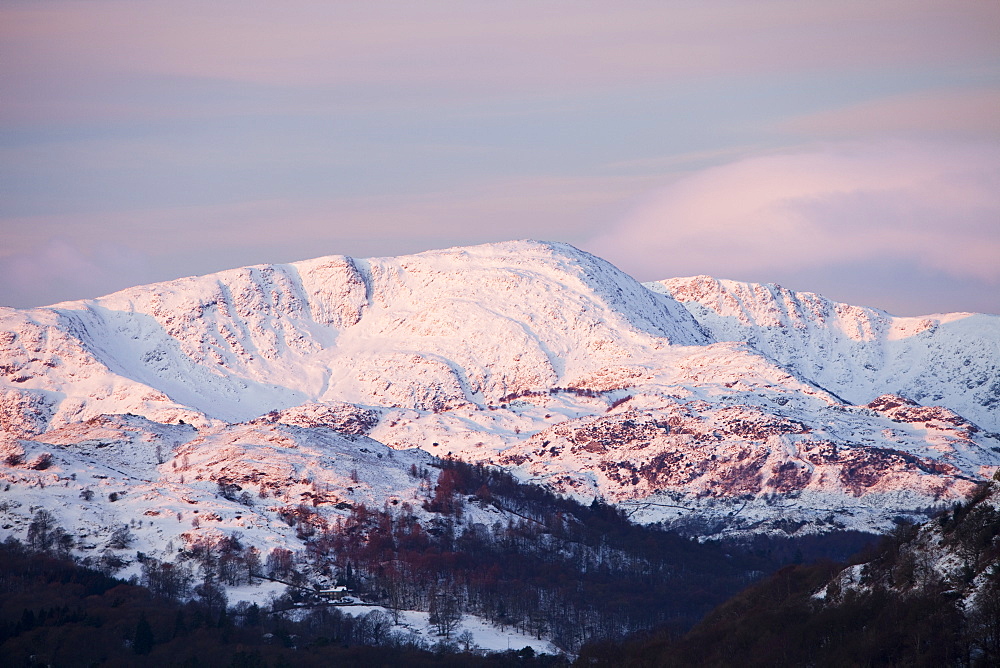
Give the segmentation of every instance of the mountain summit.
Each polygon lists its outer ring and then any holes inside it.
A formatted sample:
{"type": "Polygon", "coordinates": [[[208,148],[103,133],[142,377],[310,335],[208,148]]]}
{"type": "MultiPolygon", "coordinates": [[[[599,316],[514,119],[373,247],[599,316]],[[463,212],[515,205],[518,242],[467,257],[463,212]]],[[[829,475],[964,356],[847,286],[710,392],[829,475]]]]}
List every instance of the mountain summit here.
{"type": "Polygon", "coordinates": [[[261,265],[129,289],[102,298],[22,311],[3,309],[5,387],[32,395],[32,402],[49,407],[56,425],[105,413],[134,412],[163,422],[179,419],[240,421],[309,401],[343,401],[431,410],[468,403],[489,403],[511,393],[573,383],[622,360],[641,360],[668,344],[704,344],[708,339],[692,316],[672,298],[653,293],[605,261],[566,245],[524,241],[428,252],[410,256],[361,260],[338,255],[285,265],[261,265]]]}

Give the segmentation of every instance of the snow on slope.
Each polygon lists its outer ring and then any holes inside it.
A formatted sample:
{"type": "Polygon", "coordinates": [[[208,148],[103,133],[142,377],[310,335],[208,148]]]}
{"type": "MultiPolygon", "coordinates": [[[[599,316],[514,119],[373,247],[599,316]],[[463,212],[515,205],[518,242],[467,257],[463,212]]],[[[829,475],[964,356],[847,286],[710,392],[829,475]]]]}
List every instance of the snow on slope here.
{"type": "Polygon", "coordinates": [[[116,527],[130,526],[135,540],[123,557],[131,559],[136,550],[163,559],[201,537],[217,538],[238,531],[265,555],[271,548],[302,549],[301,521],[334,521],[359,503],[374,507],[411,503],[419,515],[420,481],[411,475],[411,467],[426,467],[432,459],[422,451],[398,452],[364,436],[341,434],[326,428],[311,428],[268,422],[218,425],[198,430],[189,425],[163,425],[138,416],[118,415],[98,417],[53,430],[31,441],[22,440],[27,462],[43,452],[52,453],[51,464],[38,471],[25,466],[0,466],[0,481],[6,488],[0,514],[4,533],[23,536],[33,512],[41,506],[53,512],[59,524],[75,532],[84,555],[98,556],[109,549],[109,536],[116,527]],[[304,504],[316,513],[305,517],[298,508],[304,504]],[[221,485],[228,485],[228,499],[221,485]]]}
{"type": "Polygon", "coordinates": [[[916,317],[894,317],[883,311],[838,303],[812,293],[798,293],[772,284],[762,285],[700,276],[670,279],[646,285],[651,289],[670,296],[683,304],[716,341],[745,341],[766,355],[852,403],[864,404],[885,393],[899,394],[925,405],[941,405],[952,409],[989,431],[1000,431],[1000,315],[957,313],[916,317]]]}
{"type": "Polygon", "coordinates": [[[608,263],[566,245],[531,242],[514,242],[362,261],[336,256],[287,265],[263,265],[129,289],[103,298],[23,311],[4,309],[0,317],[5,415],[24,413],[24,404],[43,403],[56,426],[106,413],[132,412],[163,421],[244,421],[267,412],[313,401],[339,401],[434,410],[469,402],[494,402],[511,392],[578,382],[623,360],[638,360],[669,344],[695,344],[707,341],[692,317],[673,300],[652,293],[608,263]]]}
{"type": "Polygon", "coordinates": [[[604,415],[581,417],[555,425],[503,452],[497,461],[570,495],[603,497],[627,508],[634,519],[648,522],[661,521],[701,534],[764,531],[824,532],[838,527],[881,532],[893,527],[893,517],[918,508],[943,504],[966,496],[1000,458],[978,441],[976,428],[946,409],[921,407],[889,394],[864,407],[844,406],[820,398],[797,402],[768,392],[747,392],[738,396],[673,398],[664,394],[640,394],[604,415]]]}
{"type": "MultiPolygon", "coordinates": [[[[645,287],[611,265],[565,244],[520,241],[364,260],[336,256],[284,265],[262,265],[134,288],[93,300],[0,314],[0,425],[10,438],[70,446],[78,428],[109,414],[142,416],[155,424],[183,426],[186,442],[160,441],[201,467],[194,478],[244,485],[227,467],[257,461],[253,484],[268,491],[291,485],[295,494],[323,494],[300,480],[321,485],[329,457],[316,470],[300,459],[311,450],[276,445],[295,427],[310,435],[325,428],[374,439],[398,450],[413,448],[506,466],[585,499],[597,495],[635,504],[636,517],[650,521],[672,517],[655,509],[679,505],[688,514],[711,514],[736,497],[747,515],[779,517],[771,501],[777,495],[793,510],[863,508],[861,526],[875,526],[902,510],[955,497],[1000,461],[997,436],[961,426],[964,408],[983,426],[996,424],[997,317],[958,315],[910,320],[776,288],[705,279],[677,279],[645,287]],[[887,392],[945,405],[959,414],[884,408],[895,399],[865,405],[887,392]],[[647,427],[678,418],[686,431],[644,433],[647,427]]],[[[179,486],[196,484],[163,467],[134,477],[179,486]]],[[[129,471],[106,447],[95,462],[129,471]]],[[[387,479],[372,502],[388,500],[393,482],[387,479]]],[[[345,490],[342,471],[329,484],[345,490]]]]}
{"type": "Polygon", "coordinates": [[[893,553],[872,561],[851,566],[835,575],[830,582],[814,593],[813,600],[822,605],[841,604],[858,594],[867,594],[877,589],[902,598],[916,594],[941,594],[958,603],[958,610],[972,629],[978,628],[984,640],[989,636],[989,623],[997,618],[995,611],[998,592],[996,548],[996,537],[1000,508],[1000,478],[996,478],[979,487],[963,507],[956,508],[910,532],[899,531],[893,553]]]}
{"type": "Polygon", "coordinates": [[[507,394],[543,387],[575,384],[595,372],[643,358],[669,344],[695,344],[707,341],[694,321],[675,301],[658,297],[606,262],[565,245],[530,242],[511,242],[366,261],[365,270],[371,290],[370,303],[357,325],[345,331],[338,343],[344,365],[354,373],[331,378],[329,390],[320,398],[432,410],[468,403],[494,404],[507,394]]]}
{"type": "MultiPolygon", "coordinates": [[[[561,654],[562,650],[547,640],[541,640],[512,627],[498,628],[485,619],[471,615],[465,615],[452,636],[455,640],[467,632],[470,637],[470,647],[495,652],[518,650],[529,647],[536,653],[554,655],[561,654]]],[[[392,630],[410,638],[417,643],[429,641],[433,643],[441,640],[433,626],[429,621],[429,612],[405,610],[399,612],[400,622],[391,626],[392,630]]],[[[347,607],[348,613],[358,616],[378,611],[390,616],[390,611],[380,606],[365,605],[347,607]]],[[[458,641],[459,646],[465,649],[465,642],[458,641]]]]}
{"type": "Polygon", "coordinates": [[[959,499],[1000,463],[1000,438],[983,431],[946,408],[921,406],[889,394],[863,406],[853,406],[781,367],[739,342],[674,348],[648,359],[646,374],[616,378],[611,385],[597,385],[601,392],[572,390],[524,393],[488,410],[467,406],[439,412],[392,410],[370,431],[373,437],[396,448],[422,448],[433,453],[513,468],[524,479],[540,482],[587,501],[597,496],[628,506],[637,520],[693,526],[702,533],[749,529],[826,531],[839,527],[878,531],[892,527],[893,516],[959,499]]]}

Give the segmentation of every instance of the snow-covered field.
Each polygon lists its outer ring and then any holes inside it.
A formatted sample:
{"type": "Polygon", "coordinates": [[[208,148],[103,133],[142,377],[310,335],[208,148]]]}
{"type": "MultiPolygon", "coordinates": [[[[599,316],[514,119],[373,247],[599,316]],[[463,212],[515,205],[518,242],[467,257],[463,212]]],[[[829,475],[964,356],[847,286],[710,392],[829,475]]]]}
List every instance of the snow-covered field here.
{"type": "MultiPolygon", "coordinates": [[[[404,610],[399,612],[399,623],[392,626],[392,631],[405,634],[413,634],[423,641],[433,644],[443,640],[449,640],[455,642],[465,650],[465,643],[470,643],[470,647],[490,651],[519,650],[529,646],[536,653],[559,654],[560,650],[546,640],[527,635],[511,627],[498,628],[486,620],[472,615],[464,615],[449,639],[439,636],[429,620],[429,612],[404,610]]],[[[380,606],[356,605],[343,608],[343,611],[357,616],[374,611],[379,611],[391,617],[390,611],[380,606]]]]}

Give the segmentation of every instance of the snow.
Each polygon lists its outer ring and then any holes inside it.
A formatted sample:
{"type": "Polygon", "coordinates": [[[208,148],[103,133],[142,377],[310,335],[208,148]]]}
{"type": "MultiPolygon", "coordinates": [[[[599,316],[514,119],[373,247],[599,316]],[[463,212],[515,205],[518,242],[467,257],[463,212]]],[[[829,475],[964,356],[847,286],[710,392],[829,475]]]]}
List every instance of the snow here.
{"type": "MultiPolygon", "coordinates": [[[[532,648],[536,653],[561,654],[561,650],[548,641],[521,632],[511,627],[498,628],[483,618],[465,614],[450,639],[454,641],[467,632],[471,635],[473,645],[483,650],[494,651],[519,650],[526,647],[532,648]]],[[[422,611],[400,610],[399,615],[399,623],[392,626],[393,631],[408,634],[414,634],[426,642],[434,643],[447,639],[438,635],[429,621],[429,613],[422,611]]],[[[391,615],[389,610],[381,606],[365,605],[354,605],[341,608],[345,612],[357,616],[376,611],[391,615]]]]}
{"type": "MultiPolygon", "coordinates": [[[[289,264],[261,265],[133,288],[104,297],[27,310],[0,309],[0,423],[8,452],[24,447],[26,462],[48,450],[54,465],[43,471],[0,463],[2,533],[22,536],[34,510],[48,507],[98,555],[115,526],[129,525],[136,539],[126,555],[136,572],[135,550],[165,559],[191,536],[239,533],[264,553],[275,547],[300,548],[301,540],[276,514],[281,507],[313,502],[331,520],[353,505],[413,504],[422,518],[420,482],[408,473],[437,455],[505,466],[521,477],[588,501],[596,496],[624,504],[637,522],[664,521],[696,531],[826,531],[837,527],[885,530],[898,514],[958,499],[1000,462],[1000,316],[950,313],[907,319],[774,286],[696,277],[642,285],[605,261],[564,244],[517,241],[386,258],[327,257],[289,264]],[[253,507],[219,497],[218,482],[238,484],[252,497],[253,507]]],[[[471,520],[493,525],[492,511],[470,505],[471,520]]]]}
{"type": "Polygon", "coordinates": [[[901,394],[922,404],[946,406],[987,430],[1000,431],[1000,315],[959,313],[897,318],[879,310],[834,302],[814,293],[796,292],[774,285],[765,285],[702,277],[667,279],[646,286],[680,301],[716,341],[745,341],[764,354],[850,402],[864,405],[883,393],[901,394]]]}
{"type": "MultiPolygon", "coordinates": [[[[813,598],[819,601],[841,602],[852,592],[868,592],[877,587],[893,591],[898,595],[905,596],[926,591],[939,591],[946,586],[949,593],[960,598],[962,608],[967,615],[983,605],[983,597],[992,595],[989,584],[993,563],[988,559],[976,559],[953,528],[946,532],[941,521],[929,521],[919,527],[912,539],[902,543],[896,547],[895,563],[908,563],[911,570],[900,578],[894,570],[878,561],[853,565],[836,574],[828,584],[813,594],[813,598]]],[[[994,481],[977,503],[985,506],[1000,507],[1000,487],[994,481]]]]}

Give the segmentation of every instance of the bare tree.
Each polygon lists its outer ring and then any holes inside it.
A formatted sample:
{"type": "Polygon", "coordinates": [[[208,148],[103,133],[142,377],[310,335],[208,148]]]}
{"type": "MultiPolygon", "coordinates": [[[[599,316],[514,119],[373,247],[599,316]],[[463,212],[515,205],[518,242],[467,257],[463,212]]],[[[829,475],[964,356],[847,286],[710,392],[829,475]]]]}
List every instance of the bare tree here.
{"type": "Polygon", "coordinates": [[[56,535],[57,526],[55,518],[52,513],[42,508],[35,513],[28,528],[27,537],[28,544],[31,549],[38,551],[48,551],[52,548],[56,535]]]}
{"type": "Polygon", "coordinates": [[[132,544],[134,537],[127,525],[122,525],[114,529],[109,538],[108,543],[108,547],[114,549],[126,549],[132,544]]]}
{"type": "Polygon", "coordinates": [[[429,621],[439,636],[450,638],[452,633],[457,629],[462,620],[462,614],[461,603],[454,590],[431,591],[429,621]]]}

